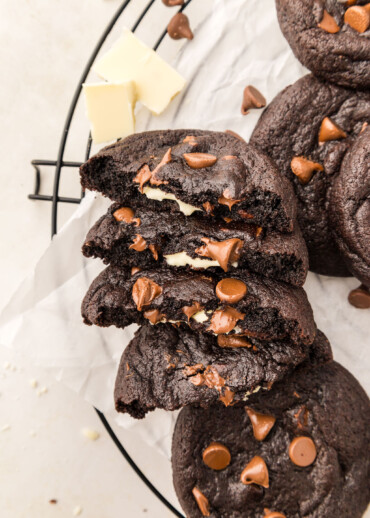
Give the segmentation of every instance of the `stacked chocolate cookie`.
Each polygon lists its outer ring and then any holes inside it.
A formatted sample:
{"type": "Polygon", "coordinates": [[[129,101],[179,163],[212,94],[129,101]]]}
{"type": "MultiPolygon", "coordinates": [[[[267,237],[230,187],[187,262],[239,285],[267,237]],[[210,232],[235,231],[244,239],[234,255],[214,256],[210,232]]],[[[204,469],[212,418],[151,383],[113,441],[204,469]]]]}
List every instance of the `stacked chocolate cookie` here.
{"type": "Polygon", "coordinates": [[[227,405],[243,399],[261,387],[268,388],[306,358],[316,333],[312,312],[302,287],[306,277],[308,264],[306,247],[296,222],[296,205],[292,188],[266,156],[233,136],[223,133],[189,130],[137,134],[106,148],[81,167],[82,186],[100,191],[115,202],[105,215],[92,227],[83,246],[83,253],[88,257],[98,257],[109,265],[92,284],[82,304],[84,323],[123,328],[135,322],[142,326],[124,353],[118,373],[115,396],[117,409],[139,418],[155,408],[175,409],[191,403],[205,405],[219,399],[227,405]]]}
{"type": "MultiPolygon", "coordinates": [[[[334,387],[350,376],[332,362],[330,346],[324,336],[316,330],[311,308],[303,288],[308,266],[306,247],[296,221],[296,200],[290,183],[264,154],[232,135],[199,130],[174,130],[137,134],[104,149],[81,167],[81,180],[84,187],[101,192],[115,202],[91,229],[83,246],[86,257],[98,257],[109,265],[92,283],[82,303],[83,319],[89,325],[125,327],[135,322],[141,326],[123,353],[116,381],[115,400],[117,410],[139,418],[157,408],[172,410],[186,407],[180,415],[173,441],[174,484],[187,516],[237,517],[266,515],[271,517],[300,516],[300,508],[309,510],[304,516],[326,516],[311,510],[320,507],[325,492],[333,486],[329,509],[335,509],[336,496],[348,487],[342,481],[342,467],[357,485],[349,500],[361,509],[368,496],[364,487],[364,475],[368,461],[367,455],[356,464],[365,440],[357,440],[355,448],[347,447],[341,431],[335,444],[331,429],[334,387]],[[338,454],[341,459],[333,469],[325,470],[325,460],[338,454]],[[293,492],[287,493],[283,480],[293,481],[299,472],[293,492]],[[311,507],[306,501],[314,487],[317,494],[311,507]],[[299,500],[298,489],[306,483],[304,501],[299,500]],[[334,379],[329,381],[324,371],[328,362],[334,379]],[[324,416],[317,416],[320,399],[323,403],[324,416]],[[310,482],[317,475],[322,484],[310,482]]],[[[347,384],[356,391],[348,403],[358,396],[361,404],[352,410],[359,427],[364,428],[370,404],[352,378],[347,384]]],[[[354,434],[354,427],[345,411],[335,419],[335,427],[346,426],[345,435],[354,434]]]]}
{"type": "Polygon", "coordinates": [[[281,172],[291,181],[298,199],[298,220],[308,248],[310,270],[325,275],[345,277],[353,275],[361,281],[362,286],[350,294],[349,301],[359,308],[370,308],[370,131],[367,126],[370,122],[370,3],[361,0],[348,2],[325,0],[276,0],[279,22],[282,30],[297,58],[315,74],[308,75],[278,94],[262,115],[253,133],[251,143],[267,153],[277,164],[281,172]]]}

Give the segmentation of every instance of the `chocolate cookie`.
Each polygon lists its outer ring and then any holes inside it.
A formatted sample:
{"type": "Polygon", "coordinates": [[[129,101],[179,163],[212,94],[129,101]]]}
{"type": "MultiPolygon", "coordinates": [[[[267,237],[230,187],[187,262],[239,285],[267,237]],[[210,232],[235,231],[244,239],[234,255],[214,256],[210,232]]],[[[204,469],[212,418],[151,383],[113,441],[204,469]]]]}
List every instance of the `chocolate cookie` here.
{"type": "MultiPolygon", "coordinates": [[[[171,411],[190,404],[206,407],[219,399],[226,407],[239,401],[246,401],[250,395],[262,389],[269,390],[274,383],[282,378],[307,357],[309,350],[308,346],[301,344],[294,344],[287,340],[265,342],[254,338],[237,338],[233,337],[220,340],[206,333],[195,333],[186,326],[175,327],[168,324],[160,324],[156,326],[145,325],[140,328],[122,355],[115,386],[115,402],[117,411],[131,414],[134,418],[143,418],[147,412],[160,408],[171,411]]],[[[320,332],[311,346],[314,355],[318,355],[324,345],[330,355],[330,345],[320,332]]]]}
{"type": "Polygon", "coordinates": [[[207,409],[187,407],[179,414],[173,438],[172,449],[173,479],[177,495],[188,518],[207,516],[217,518],[324,518],[339,516],[346,518],[361,518],[369,500],[370,455],[368,446],[370,438],[370,404],[367,396],[355,378],[335,361],[319,366],[313,367],[308,365],[297,368],[293,375],[278,383],[267,393],[259,392],[245,408],[233,407],[226,408],[218,403],[207,409]]]}
{"type": "Polygon", "coordinates": [[[251,142],[269,154],[276,162],[282,173],[292,181],[298,200],[298,220],[309,251],[309,264],[312,271],[326,275],[347,276],[349,273],[334,240],[328,216],[328,191],[340,170],[342,159],[361,131],[365,122],[370,122],[370,92],[358,92],[328,84],[308,75],[282,91],[271,103],[261,117],[252,135],[251,142]]]}
{"type": "Polygon", "coordinates": [[[369,29],[370,15],[370,8],[367,0],[361,0],[348,2],[337,0],[276,0],[277,11],[281,30],[288,41],[296,57],[318,77],[337,84],[352,88],[370,89],[370,33],[369,29]]]}
{"type": "Polygon", "coordinates": [[[290,185],[280,174],[270,159],[252,147],[229,134],[196,130],[167,130],[136,134],[107,147],[102,150],[81,167],[81,182],[83,187],[99,191],[113,200],[126,206],[135,203],[135,208],[141,204],[151,208],[176,212],[180,211],[187,215],[201,212],[248,222],[253,218],[255,223],[263,227],[289,232],[293,231],[296,209],[295,197],[290,185]]]}
{"type": "Polygon", "coordinates": [[[330,195],[329,206],[331,220],[334,231],[334,237],[349,270],[356,277],[365,285],[370,287],[370,127],[367,127],[357,138],[343,160],[340,172],[334,180],[330,195]]]}
{"type": "Polygon", "coordinates": [[[153,324],[161,322],[184,322],[196,331],[219,335],[239,336],[254,336],[265,340],[289,339],[296,343],[311,344],[314,338],[316,330],[310,305],[303,289],[244,272],[236,271],[231,274],[206,274],[168,269],[142,270],[131,276],[130,270],[110,266],[95,279],[89,289],[82,304],[82,314],[86,324],[93,324],[104,327],[112,325],[123,328],[133,323],[143,324],[149,321],[153,324]]]}
{"type": "Polygon", "coordinates": [[[273,231],[267,231],[253,224],[213,218],[195,214],[187,217],[182,214],[173,215],[167,212],[160,212],[142,208],[123,207],[116,203],[108,211],[90,230],[82,249],[86,257],[100,257],[108,265],[154,268],[158,265],[165,264],[179,268],[183,267],[218,271],[220,267],[225,271],[232,272],[235,268],[246,269],[299,286],[303,285],[307,274],[308,260],[306,245],[297,225],[293,233],[283,234],[273,231]]]}

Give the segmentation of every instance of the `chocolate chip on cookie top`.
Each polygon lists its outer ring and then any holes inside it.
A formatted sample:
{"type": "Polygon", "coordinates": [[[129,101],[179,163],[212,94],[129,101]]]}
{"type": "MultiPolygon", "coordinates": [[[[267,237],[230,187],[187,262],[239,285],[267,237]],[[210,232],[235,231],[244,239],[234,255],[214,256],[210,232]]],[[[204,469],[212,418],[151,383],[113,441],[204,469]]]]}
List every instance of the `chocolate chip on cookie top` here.
{"type": "Polygon", "coordinates": [[[218,442],[213,442],[203,451],[203,461],[206,465],[212,469],[217,471],[225,469],[230,463],[231,459],[231,455],[229,449],[224,445],[218,442]]]}
{"type": "Polygon", "coordinates": [[[340,28],[336,22],[333,16],[330,15],[326,9],[324,9],[323,12],[321,21],[317,24],[319,28],[320,28],[329,33],[334,34],[338,32],[339,32],[340,28]]]}
{"type": "Polygon", "coordinates": [[[246,411],[249,417],[252,424],[254,437],[258,441],[263,441],[267,436],[273,428],[276,421],[275,417],[257,412],[250,408],[246,407],[246,411]]]}
{"type": "Polygon", "coordinates": [[[302,467],[306,467],[312,464],[315,460],[317,454],[315,445],[312,439],[304,436],[294,437],[289,447],[289,456],[292,462],[298,466],[302,467]]]}
{"type": "Polygon", "coordinates": [[[265,508],[264,511],[264,518],[286,518],[286,515],[283,514],[279,512],[275,511],[270,511],[269,509],[265,508]]]}
{"type": "Polygon", "coordinates": [[[242,281],[238,279],[230,278],[223,278],[216,286],[216,294],[219,299],[223,302],[230,304],[234,304],[238,302],[243,299],[247,292],[247,288],[246,284],[242,281]]]}
{"type": "Polygon", "coordinates": [[[296,175],[299,180],[301,184],[305,185],[310,181],[315,171],[323,171],[324,167],[320,164],[307,159],[304,157],[300,156],[298,157],[294,157],[291,162],[291,166],[292,172],[296,175]]]}
{"type": "Polygon", "coordinates": [[[200,511],[201,512],[203,516],[210,516],[210,507],[209,502],[205,495],[196,487],[194,487],[192,491],[192,493],[195,499],[200,511]]]}
{"type": "Polygon", "coordinates": [[[268,469],[265,462],[262,457],[258,456],[254,456],[244,469],[241,475],[240,479],[242,483],[246,485],[251,484],[256,484],[261,486],[265,488],[269,488],[269,476],[268,469]]]}
{"type": "Polygon", "coordinates": [[[364,33],[369,27],[370,23],[370,3],[360,6],[352,6],[347,9],[344,16],[344,22],[351,27],[356,31],[360,33],[364,33]]]}
{"type": "Polygon", "coordinates": [[[117,222],[124,222],[128,224],[133,223],[137,226],[141,226],[140,225],[141,222],[139,218],[134,218],[134,212],[131,208],[127,207],[122,207],[114,212],[113,215],[117,222]]]}
{"type": "Polygon", "coordinates": [[[347,137],[347,134],[336,124],[328,117],[325,117],[322,122],[320,127],[318,140],[320,145],[328,141],[337,140],[347,137]]]}

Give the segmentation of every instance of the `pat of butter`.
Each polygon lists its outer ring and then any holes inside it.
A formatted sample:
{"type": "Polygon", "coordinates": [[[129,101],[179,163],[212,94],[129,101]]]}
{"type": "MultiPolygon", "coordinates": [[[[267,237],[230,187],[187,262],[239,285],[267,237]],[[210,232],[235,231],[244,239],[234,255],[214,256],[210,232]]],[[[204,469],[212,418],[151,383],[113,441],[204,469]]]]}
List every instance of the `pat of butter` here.
{"type": "Polygon", "coordinates": [[[151,111],[155,114],[160,114],[167,106],[170,102],[183,88],[185,84],[185,80],[154,51],[141,42],[134,34],[125,28],[123,35],[115,44],[96,64],[93,69],[99,76],[110,82],[121,82],[129,80],[133,80],[136,85],[138,100],[151,111]]]}
{"type": "Polygon", "coordinates": [[[162,201],[166,199],[176,201],[179,206],[179,210],[186,216],[192,215],[191,214],[196,211],[200,211],[202,210],[189,204],[183,202],[177,199],[174,194],[165,192],[159,189],[152,188],[147,186],[148,187],[144,187],[143,192],[147,198],[158,201],[162,201]]]}
{"type": "Polygon", "coordinates": [[[85,97],[87,112],[91,125],[91,131],[94,142],[99,143],[125,137],[134,133],[135,129],[134,107],[135,103],[135,87],[134,82],[131,81],[119,84],[100,83],[96,84],[84,84],[83,89],[85,97]]]}
{"type": "Polygon", "coordinates": [[[184,266],[189,265],[195,268],[203,268],[205,269],[213,266],[218,267],[219,265],[218,261],[213,261],[213,260],[198,258],[193,258],[185,252],[180,252],[178,253],[164,256],[168,265],[173,266],[184,266]]]}

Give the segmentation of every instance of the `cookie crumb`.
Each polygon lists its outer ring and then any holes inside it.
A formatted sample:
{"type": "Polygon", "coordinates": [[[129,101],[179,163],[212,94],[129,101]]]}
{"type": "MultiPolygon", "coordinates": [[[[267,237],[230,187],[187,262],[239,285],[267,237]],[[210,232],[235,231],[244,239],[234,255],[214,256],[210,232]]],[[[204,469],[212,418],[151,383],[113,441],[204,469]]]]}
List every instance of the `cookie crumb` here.
{"type": "Polygon", "coordinates": [[[81,506],[76,506],[73,510],[73,516],[77,516],[81,515],[83,510],[81,506]]]}
{"type": "Polygon", "coordinates": [[[57,504],[57,500],[55,499],[50,499],[49,502],[51,504],[55,504],[53,505],[57,504]]]}
{"type": "Polygon", "coordinates": [[[82,434],[88,439],[92,441],[96,441],[100,436],[99,432],[96,431],[88,428],[84,428],[83,430],[82,428],[82,434]]]}
{"type": "Polygon", "coordinates": [[[2,426],[0,430],[2,432],[10,430],[10,428],[11,428],[9,424],[6,424],[2,426]]]}
{"type": "Polygon", "coordinates": [[[31,437],[35,437],[36,435],[36,431],[35,430],[31,430],[30,429],[29,434],[31,437]]]}
{"type": "Polygon", "coordinates": [[[29,383],[32,388],[36,388],[38,385],[38,383],[36,379],[30,379],[29,383]]]}
{"type": "Polygon", "coordinates": [[[37,391],[37,395],[40,396],[46,394],[48,392],[48,388],[44,386],[45,387],[43,387],[37,391]]]}
{"type": "Polygon", "coordinates": [[[9,370],[11,366],[9,362],[8,361],[4,363],[3,367],[5,370],[9,370]]]}

